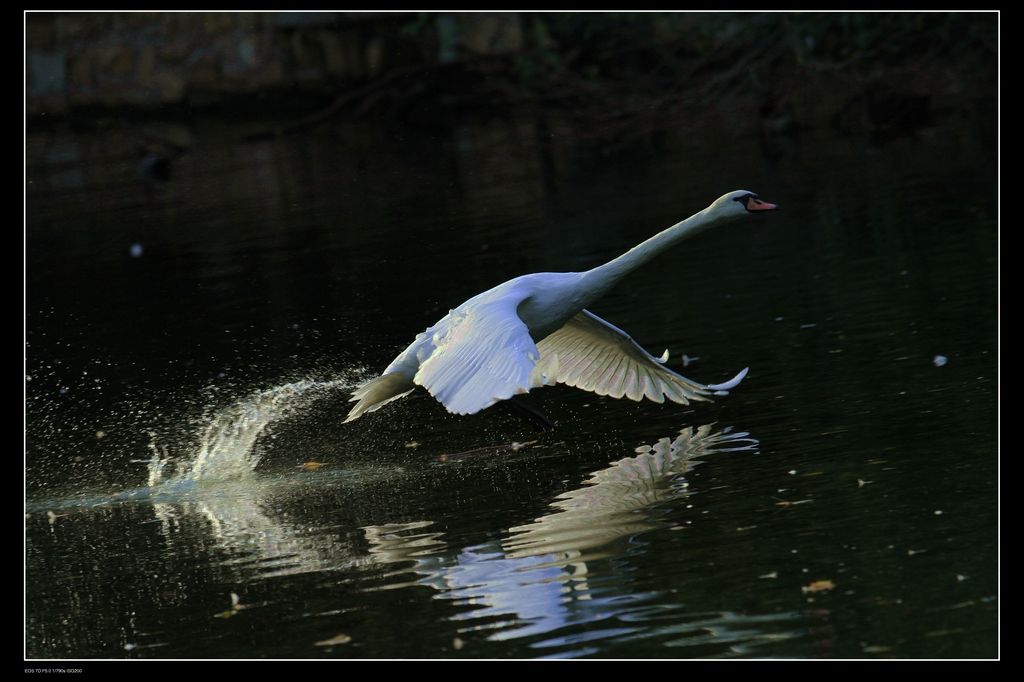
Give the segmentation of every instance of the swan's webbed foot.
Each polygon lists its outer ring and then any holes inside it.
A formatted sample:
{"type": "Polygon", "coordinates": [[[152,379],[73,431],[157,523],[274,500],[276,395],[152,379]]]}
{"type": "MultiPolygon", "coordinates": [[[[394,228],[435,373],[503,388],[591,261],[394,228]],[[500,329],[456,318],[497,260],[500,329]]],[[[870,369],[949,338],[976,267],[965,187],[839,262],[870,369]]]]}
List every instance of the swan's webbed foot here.
{"type": "Polygon", "coordinates": [[[509,399],[501,401],[500,405],[516,416],[530,423],[534,430],[538,432],[551,431],[555,428],[554,424],[540,412],[525,403],[518,400],[514,397],[510,397],[509,399]]]}

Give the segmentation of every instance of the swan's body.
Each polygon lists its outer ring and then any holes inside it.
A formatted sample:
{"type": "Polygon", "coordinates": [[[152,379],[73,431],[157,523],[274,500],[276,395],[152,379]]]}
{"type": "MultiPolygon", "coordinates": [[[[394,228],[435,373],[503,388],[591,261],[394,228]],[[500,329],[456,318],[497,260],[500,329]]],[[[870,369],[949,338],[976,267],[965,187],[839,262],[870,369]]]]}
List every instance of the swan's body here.
{"type": "Polygon", "coordinates": [[[660,403],[666,398],[684,404],[736,386],[746,374],[746,369],[727,383],[703,386],[663,367],[666,356],[657,359],[646,352],[625,333],[584,309],[602,296],[624,276],[682,240],[711,227],[731,221],[748,214],[777,209],[775,205],[760,201],[755,194],[741,190],[724,195],[704,210],[645,241],[622,256],[589,271],[577,273],[537,273],[517,277],[469,299],[423,333],[385,369],[382,375],[357,389],[350,400],[357,401],[345,421],[350,421],[422,386],[454,414],[471,414],[540,386],[562,383],[603,395],[639,401],[645,397],[660,403]]]}

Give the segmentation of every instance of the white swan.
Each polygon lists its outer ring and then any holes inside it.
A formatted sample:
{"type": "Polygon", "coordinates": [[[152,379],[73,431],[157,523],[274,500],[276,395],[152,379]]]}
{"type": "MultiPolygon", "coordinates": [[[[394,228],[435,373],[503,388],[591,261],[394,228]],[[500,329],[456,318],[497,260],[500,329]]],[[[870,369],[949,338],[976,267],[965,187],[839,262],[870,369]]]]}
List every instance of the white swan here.
{"type": "MultiPolygon", "coordinates": [[[[746,376],[747,368],[727,383],[703,386],[663,367],[667,354],[657,359],[642,349],[626,333],[585,310],[625,276],[675,244],[702,231],[749,214],[778,209],[776,205],[762,201],[753,193],[741,190],[728,193],[702,211],[652,237],[621,256],[592,270],[578,273],[537,273],[517,277],[469,299],[423,333],[386,368],[382,375],[356,389],[350,401],[358,401],[344,421],[349,422],[411,392],[419,384],[454,414],[472,414],[540,386],[562,383],[600,394],[639,401],[645,397],[660,403],[666,398],[682,404],[734,387],[746,376]]],[[[546,422],[542,415],[526,408],[535,417],[546,422]]]]}

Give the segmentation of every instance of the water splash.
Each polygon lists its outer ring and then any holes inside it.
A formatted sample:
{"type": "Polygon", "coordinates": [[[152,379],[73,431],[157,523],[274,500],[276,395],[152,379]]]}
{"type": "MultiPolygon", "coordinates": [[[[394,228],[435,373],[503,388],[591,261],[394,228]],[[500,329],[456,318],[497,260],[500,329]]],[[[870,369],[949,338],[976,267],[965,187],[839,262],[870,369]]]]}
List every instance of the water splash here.
{"type": "Polygon", "coordinates": [[[213,480],[242,479],[251,476],[262,455],[255,447],[258,438],[273,424],[291,416],[327,391],[352,387],[350,381],[340,380],[318,382],[306,380],[282,385],[253,394],[221,410],[212,416],[203,429],[197,454],[191,462],[173,459],[165,448],[154,442],[150,445],[153,455],[148,464],[148,483],[151,488],[173,480],[196,482],[213,480]]]}

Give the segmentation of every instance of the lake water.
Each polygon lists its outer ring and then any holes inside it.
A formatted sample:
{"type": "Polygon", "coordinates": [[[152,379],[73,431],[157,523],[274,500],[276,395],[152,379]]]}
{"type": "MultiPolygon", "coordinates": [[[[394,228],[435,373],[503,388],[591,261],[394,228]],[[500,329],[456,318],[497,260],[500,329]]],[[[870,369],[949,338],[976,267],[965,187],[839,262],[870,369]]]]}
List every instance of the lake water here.
{"type": "Polygon", "coordinates": [[[245,141],[242,124],[111,124],[86,131],[34,131],[27,138],[25,652],[28,659],[363,658],[984,658],[999,654],[998,351],[998,147],[992,118],[956,114],[883,141],[815,126],[766,147],[754,126],[662,124],[644,135],[601,136],[562,118],[498,117],[425,132],[369,122],[331,125],[289,136],[245,141]],[[783,210],[704,233],[627,278],[592,309],[691,379],[716,384],[749,365],[749,375],[730,395],[690,406],[607,399],[561,385],[525,397],[558,425],[541,435],[502,410],[458,418],[421,392],[344,425],[351,389],[377,373],[421,331],[468,297],[521,273],[583,270],[604,262],[736,188],[754,191],[783,210]],[[188,140],[166,179],[138,166],[153,136],[188,140]]]}

